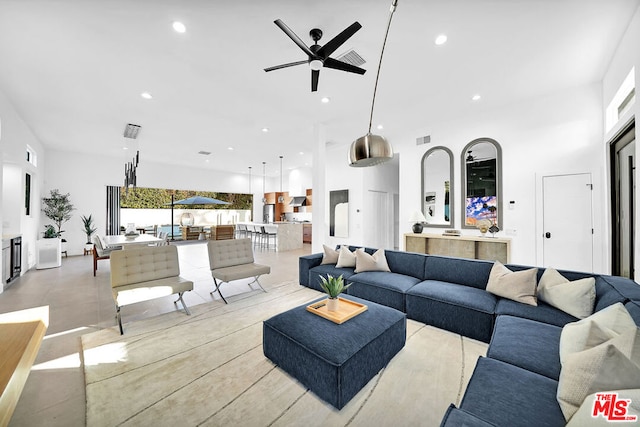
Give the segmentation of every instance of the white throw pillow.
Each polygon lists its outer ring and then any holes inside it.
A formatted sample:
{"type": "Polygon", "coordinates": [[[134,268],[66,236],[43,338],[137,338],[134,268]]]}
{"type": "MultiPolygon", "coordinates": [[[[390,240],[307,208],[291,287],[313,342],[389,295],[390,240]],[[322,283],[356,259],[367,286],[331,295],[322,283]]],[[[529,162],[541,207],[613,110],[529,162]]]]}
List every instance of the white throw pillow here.
{"type": "Polygon", "coordinates": [[[323,248],[324,252],[323,257],[321,264],[337,264],[339,256],[339,251],[327,246],[323,244],[323,248]]]}
{"type": "Polygon", "coordinates": [[[537,288],[537,268],[535,268],[514,272],[505,267],[501,262],[496,261],[491,270],[486,290],[491,293],[512,300],[530,305],[537,306],[536,290],[537,288]]]}
{"type": "Polygon", "coordinates": [[[355,250],[356,264],[355,273],[358,273],[368,271],[383,271],[388,272],[390,271],[385,254],[384,249],[379,249],[372,255],[365,252],[363,248],[359,248],[355,250]]]}
{"type": "Polygon", "coordinates": [[[557,399],[564,416],[567,421],[573,416],[588,395],[599,391],[640,388],[640,329],[629,330],[606,342],[588,349],[566,355],[562,364],[557,391],[557,399]]]}
{"type": "Polygon", "coordinates": [[[346,267],[356,267],[356,256],[354,252],[351,252],[347,246],[341,246],[339,252],[338,261],[336,265],[337,268],[346,267]]]}
{"type": "Polygon", "coordinates": [[[558,271],[552,268],[547,268],[544,272],[539,282],[537,294],[538,300],[543,301],[550,305],[578,318],[583,319],[591,315],[594,309],[596,296],[595,283],[595,279],[592,277],[571,281],[562,276],[558,271]]]}
{"type": "Polygon", "coordinates": [[[560,339],[559,349],[561,364],[568,353],[569,354],[582,351],[603,343],[618,336],[626,331],[634,331],[637,327],[634,321],[622,303],[616,303],[599,311],[588,317],[582,320],[566,324],[563,328],[560,339]]]}

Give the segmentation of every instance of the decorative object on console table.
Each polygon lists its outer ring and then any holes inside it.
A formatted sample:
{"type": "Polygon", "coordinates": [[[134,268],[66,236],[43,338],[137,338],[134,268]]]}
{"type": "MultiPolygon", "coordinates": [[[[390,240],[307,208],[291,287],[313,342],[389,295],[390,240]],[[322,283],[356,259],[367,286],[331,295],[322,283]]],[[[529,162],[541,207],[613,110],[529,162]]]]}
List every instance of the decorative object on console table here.
{"type": "Polygon", "coordinates": [[[422,233],[423,229],[423,226],[426,221],[426,219],[423,213],[418,211],[413,211],[410,216],[409,221],[413,223],[412,229],[414,233],[422,233]]]}
{"type": "Polygon", "coordinates": [[[492,224],[490,220],[484,219],[483,219],[476,222],[476,227],[480,230],[482,237],[484,237],[492,224]]]}
{"type": "Polygon", "coordinates": [[[343,276],[341,275],[336,278],[331,275],[327,275],[327,277],[321,276],[321,282],[320,284],[323,290],[327,293],[328,297],[327,304],[327,309],[330,311],[338,311],[339,300],[338,296],[350,286],[350,284],[345,286],[343,276]]]}

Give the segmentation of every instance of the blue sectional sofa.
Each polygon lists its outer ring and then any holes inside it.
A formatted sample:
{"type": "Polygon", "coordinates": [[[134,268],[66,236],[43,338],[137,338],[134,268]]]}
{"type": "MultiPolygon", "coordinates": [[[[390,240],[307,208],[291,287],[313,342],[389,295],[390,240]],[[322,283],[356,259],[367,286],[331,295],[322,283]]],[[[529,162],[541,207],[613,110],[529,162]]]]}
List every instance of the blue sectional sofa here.
{"type": "MultiPolygon", "coordinates": [[[[563,325],[579,319],[541,301],[534,306],[499,297],[485,290],[494,262],[437,256],[390,250],[384,250],[390,271],[369,271],[356,273],[353,267],[336,268],[336,264],[322,264],[323,253],[299,257],[299,284],[321,291],[320,277],[330,274],[334,276],[342,275],[351,286],[347,290],[348,294],[391,307],[406,313],[408,318],[463,335],[489,344],[487,356],[479,359],[459,408],[452,405],[443,417],[442,426],[564,426],[566,422],[556,398],[560,372],[559,343],[563,325]]],[[[619,302],[623,304],[637,325],[640,325],[640,285],[626,278],[569,271],[558,271],[570,281],[591,277],[595,279],[596,296],[595,312],[619,302]]],[[[517,265],[506,265],[512,272],[533,268],[517,265]]],[[[537,274],[538,282],[544,272],[544,268],[539,268],[537,274]]],[[[373,254],[376,249],[364,248],[366,253],[373,254]]],[[[350,246],[351,252],[358,247],[350,246]]]]}

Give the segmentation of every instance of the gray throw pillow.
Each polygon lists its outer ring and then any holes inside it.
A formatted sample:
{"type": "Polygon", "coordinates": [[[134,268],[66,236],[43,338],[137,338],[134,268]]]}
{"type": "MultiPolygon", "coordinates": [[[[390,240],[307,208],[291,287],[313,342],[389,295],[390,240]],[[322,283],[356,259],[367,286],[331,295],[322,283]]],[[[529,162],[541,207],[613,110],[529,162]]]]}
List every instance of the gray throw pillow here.
{"type": "Polygon", "coordinates": [[[595,283],[595,279],[592,277],[571,281],[562,276],[558,271],[552,268],[547,268],[544,272],[540,280],[537,297],[548,304],[578,318],[583,319],[591,315],[594,309],[596,296],[595,283]]]}
{"type": "Polygon", "coordinates": [[[537,306],[537,299],[536,295],[537,285],[537,268],[534,268],[521,271],[513,272],[497,260],[491,270],[486,290],[495,295],[530,305],[537,306]]]}

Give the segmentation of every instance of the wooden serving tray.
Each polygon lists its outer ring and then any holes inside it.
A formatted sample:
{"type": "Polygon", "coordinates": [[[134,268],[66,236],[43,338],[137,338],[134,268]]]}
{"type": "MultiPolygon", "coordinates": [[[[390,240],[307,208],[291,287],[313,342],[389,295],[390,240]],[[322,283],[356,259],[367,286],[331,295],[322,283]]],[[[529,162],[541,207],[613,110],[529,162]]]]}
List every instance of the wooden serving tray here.
{"type": "Polygon", "coordinates": [[[327,299],[311,304],[307,306],[307,311],[325,318],[335,323],[341,324],[363,312],[368,309],[367,305],[343,298],[339,297],[338,311],[329,311],[327,308],[327,299]]]}

